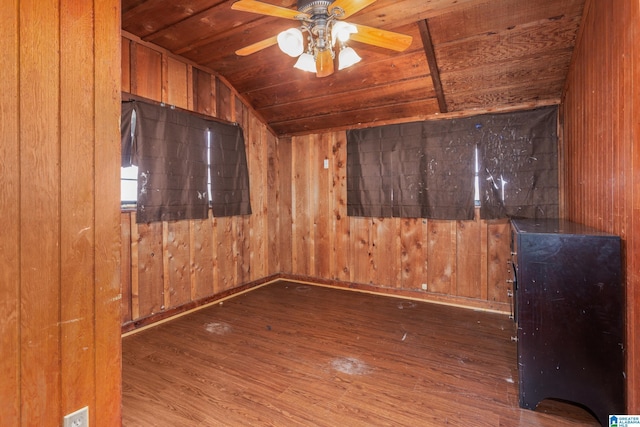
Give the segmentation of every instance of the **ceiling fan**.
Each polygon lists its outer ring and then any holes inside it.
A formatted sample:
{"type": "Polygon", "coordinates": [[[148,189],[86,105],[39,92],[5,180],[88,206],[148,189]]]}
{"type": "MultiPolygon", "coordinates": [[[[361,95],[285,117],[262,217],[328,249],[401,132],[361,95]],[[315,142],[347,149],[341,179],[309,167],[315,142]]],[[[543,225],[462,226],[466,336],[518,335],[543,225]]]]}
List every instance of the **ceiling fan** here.
{"type": "Polygon", "coordinates": [[[339,49],[338,58],[338,70],[343,69],[357,63],[361,59],[351,47],[347,47],[346,42],[351,40],[397,51],[403,51],[409,47],[412,41],[411,36],[357,24],[348,23],[344,20],[377,0],[297,0],[297,10],[286,8],[254,0],[239,0],[232,4],[231,9],[300,21],[300,27],[286,30],[277,35],[237,50],[236,55],[246,56],[276,44],[287,54],[298,59],[294,67],[306,71],[315,72],[318,77],[325,77],[334,73],[335,49],[339,49]]]}

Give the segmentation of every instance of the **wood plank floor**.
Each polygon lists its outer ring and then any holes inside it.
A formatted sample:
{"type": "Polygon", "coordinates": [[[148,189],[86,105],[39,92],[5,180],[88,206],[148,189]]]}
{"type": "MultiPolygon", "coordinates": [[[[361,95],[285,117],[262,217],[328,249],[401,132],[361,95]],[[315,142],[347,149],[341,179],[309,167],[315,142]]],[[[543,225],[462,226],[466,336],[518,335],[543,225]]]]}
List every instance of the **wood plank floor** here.
{"type": "Polygon", "coordinates": [[[123,338],[123,426],[444,426],[598,426],[594,417],[580,407],[546,400],[534,411],[519,409],[518,404],[516,348],[511,339],[515,329],[512,321],[503,315],[291,282],[278,282],[251,291],[218,304],[123,338]]]}

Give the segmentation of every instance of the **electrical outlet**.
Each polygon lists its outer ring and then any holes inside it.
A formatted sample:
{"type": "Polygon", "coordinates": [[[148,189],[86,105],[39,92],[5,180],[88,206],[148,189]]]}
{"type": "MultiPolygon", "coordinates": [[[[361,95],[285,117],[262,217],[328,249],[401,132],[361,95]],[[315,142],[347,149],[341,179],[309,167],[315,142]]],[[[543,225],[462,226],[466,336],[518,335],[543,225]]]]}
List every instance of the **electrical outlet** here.
{"type": "Polygon", "coordinates": [[[425,290],[426,291],[428,287],[426,283],[423,283],[421,286],[422,290],[425,290]]]}
{"type": "Polygon", "coordinates": [[[88,415],[89,408],[85,407],[65,416],[63,420],[63,427],[89,427],[89,413],[88,415]]]}

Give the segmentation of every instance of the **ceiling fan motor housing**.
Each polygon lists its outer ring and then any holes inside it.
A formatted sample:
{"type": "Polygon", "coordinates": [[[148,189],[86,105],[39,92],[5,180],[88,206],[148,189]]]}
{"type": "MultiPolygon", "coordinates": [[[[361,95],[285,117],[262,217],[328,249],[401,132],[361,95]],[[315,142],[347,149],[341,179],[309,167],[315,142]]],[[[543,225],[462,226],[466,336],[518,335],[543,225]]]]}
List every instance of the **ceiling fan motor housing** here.
{"type": "Polygon", "coordinates": [[[321,0],[297,0],[297,7],[298,11],[311,14],[312,15],[316,14],[318,11],[322,11],[326,14],[329,6],[333,1],[321,0]]]}

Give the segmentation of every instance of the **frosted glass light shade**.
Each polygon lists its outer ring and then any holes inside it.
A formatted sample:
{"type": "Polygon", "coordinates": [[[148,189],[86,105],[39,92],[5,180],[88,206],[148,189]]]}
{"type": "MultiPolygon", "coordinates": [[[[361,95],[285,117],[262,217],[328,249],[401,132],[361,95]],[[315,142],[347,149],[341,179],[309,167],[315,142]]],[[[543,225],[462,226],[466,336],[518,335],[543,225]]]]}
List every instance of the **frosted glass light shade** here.
{"type": "Polygon", "coordinates": [[[341,70],[345,68],[349,67],[361,61],[361,57],[355,52],[355,50],[350,47],[345,47],[340,51],[338,59],[339,66],[338,69],[341,70]]]}
{"type": "Polygon", "coordinates": [[[355,25],[342,21],[338,21],[333,24],[331,31],[332,41],[334,45],[339,40],[342,44],[349,40],[350,34],[357,33],[357,28],[355,25]]]}
{"type": "Polygon", "coordinates": [[[298,60],[294,66],[294,68],[309,72],[316,72],[316,66],[315,61],[313,55],[306,53],[304,53],[299,56],[298,60]]]}
{"type": "Polygon", "coordinates": [[[296,28],[292,28],[278,34],[277,39],[279,48],[288,55],[292,57],[297,57],[304,52],[304,40],[302,32],[296,28]]]}

